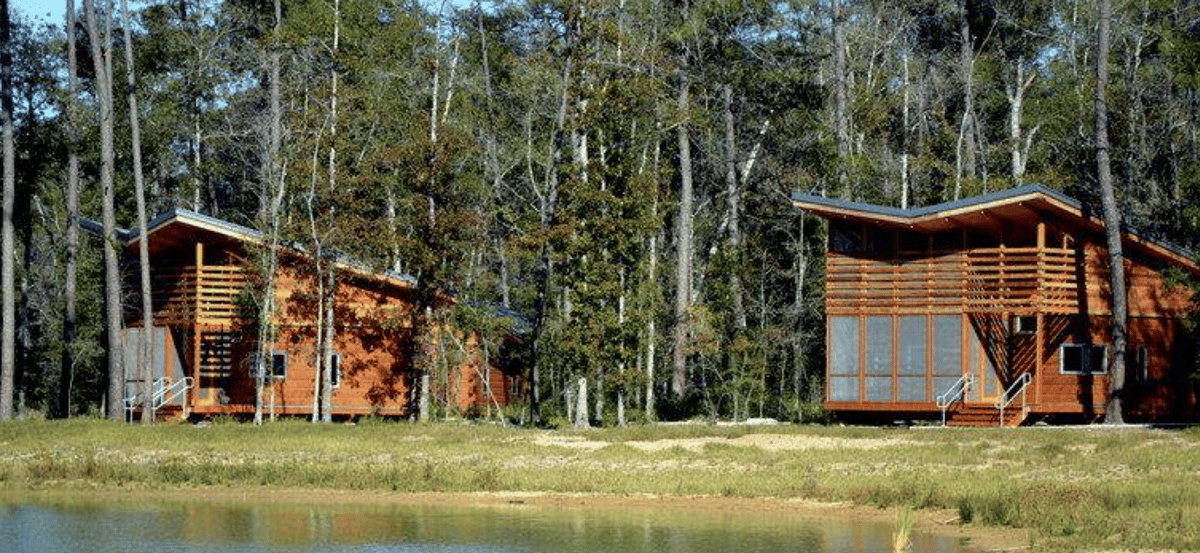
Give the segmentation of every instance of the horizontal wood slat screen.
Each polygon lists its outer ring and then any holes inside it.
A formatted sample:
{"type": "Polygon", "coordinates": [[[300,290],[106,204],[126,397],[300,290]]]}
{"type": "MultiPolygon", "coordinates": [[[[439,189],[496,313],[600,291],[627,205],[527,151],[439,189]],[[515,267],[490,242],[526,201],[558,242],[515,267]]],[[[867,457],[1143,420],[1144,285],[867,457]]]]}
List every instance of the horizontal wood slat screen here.
{"type": "Polygon", "coordinates": [[[829,314],[886,313],[1040,312],[1065,314],[1076,312],[1079,306],[1077,261],[1074,249],[1036,248],[992,248],[948,253],[905,252],[885,257],[852,256],[832,252],[827,256],[826,297],[829,314]]]}
{"type": "Polygon", "coordinates": [[[178,267],[157,271],[152,276],[153,303],[155,312],[155,324],[228,324],[238,316],[237,298],[247,284],[246,270],[239,266],[221,266],[205,265],[198,272],[195,266],[178,267]]]}

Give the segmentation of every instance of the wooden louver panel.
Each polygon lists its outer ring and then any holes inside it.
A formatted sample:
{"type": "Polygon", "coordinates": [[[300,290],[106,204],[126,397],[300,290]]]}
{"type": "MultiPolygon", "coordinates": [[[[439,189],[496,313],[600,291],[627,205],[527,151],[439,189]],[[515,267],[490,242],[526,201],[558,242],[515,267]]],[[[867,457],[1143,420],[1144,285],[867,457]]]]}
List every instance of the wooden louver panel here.
{"type": "Polygon", "coordinates": [[[1021,312],[1070,313],[1078,309],[1079,296],[1075,252],[1069,249],[1043,248],[990,248],[963,251],[889,255],[875,257],[830,253],[827,259],[826,302],[830,314],[877,313],[905,313],[1021,312]]]}
{"type": "Polygon", "coordinates": [[[198,270],[193,266],[178,267],[157,271],[153,274],[154,287],[155,324],[194,324],[227,325],[238,316],[237,298],[247,284],[245,270],[238,266],[213,266],[207,265],[198,270]]]}

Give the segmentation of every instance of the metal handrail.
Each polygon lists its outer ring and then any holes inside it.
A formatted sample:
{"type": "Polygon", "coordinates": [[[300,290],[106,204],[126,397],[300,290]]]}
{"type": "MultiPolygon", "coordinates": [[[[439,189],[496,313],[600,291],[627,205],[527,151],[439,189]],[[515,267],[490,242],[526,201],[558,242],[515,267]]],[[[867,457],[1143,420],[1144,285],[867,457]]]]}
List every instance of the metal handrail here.
{"type": "Polygon", "coordinates": [[[184,393],[193,386],[193,377],[185,377],[184,379],[176,381],[170,381],[170,385],[158,389],[155,395],[154,408],[157,409],[163,407],[177,396],[184,393]]]}
{"type": "Polygon", "coordinates": [[[941,410],[942,420],[942,426],[946,426],[946,413],[949,406],[955,402],[965,398],[974,380],[972,373],[968,373],[963,375],[958,379],[944,392],[936,398],[936,405],[941,410]]]}
{"type": "Polygon", "coordinates": [[[1023,414],[1027,409],[1027,395],[1025,392],[1028,386],[1032,381],[1032,375],[1028,371],[1020,375],[1005,391],[997,400],[995,406],[1000,412],[1000,425],[1002,428],[1005,424],[1005,408],[1012,404],[1018,394],[1020,394],[1022,400],[1021,407],[1023,414]]]}
{"type": "MultiPolygon", "coordinates": [[[[150,403],[153,409],[158,409],[166,405],[177,396],[192,388],[194,381],[192,377],[188,377],[175,381],[167,377],[162,377],[155,380],[150,395],[150,403]]],[[[139,405],[144,407],[146,403],[145,392],[139,391],[133,395],[123,399],[128,421],[132,423],[133,415],[139,405]]]]}

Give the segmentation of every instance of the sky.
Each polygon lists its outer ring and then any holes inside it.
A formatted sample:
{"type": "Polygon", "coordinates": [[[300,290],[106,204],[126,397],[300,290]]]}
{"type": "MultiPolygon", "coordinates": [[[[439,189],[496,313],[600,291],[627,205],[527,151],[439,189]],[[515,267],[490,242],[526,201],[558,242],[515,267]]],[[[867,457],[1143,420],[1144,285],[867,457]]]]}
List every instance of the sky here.
{"type": "MultiPolygon", "coordinates": [[[[25,16],[57,25],[64,25],[65,0],[9,0],[10,7],[14,8],[25,16]]],[[[446,3],[450,6],[459,6],[468,4],[469,0],[425,0],[421,3],[436,9],[446,3]]],[[[145,3],[138,0],[130,0],[131,10],[138,5],[145,3]]],[[[75,0],[76,7],[81,7],[83,0],[75,0]]]]}
{"type": "MultiPolygon", "coordinates": [[[[27,17],[31,17],[37,20],[43,21],[62,26],[65,22],[64,18],[65,6],[65,0],[9,0],[9,5],[27,17]],[[46,14],[50,14],[48,18],[46,14]]],[[[76,5],[81,5],[83,0],[76,0],[76,5]]]]}

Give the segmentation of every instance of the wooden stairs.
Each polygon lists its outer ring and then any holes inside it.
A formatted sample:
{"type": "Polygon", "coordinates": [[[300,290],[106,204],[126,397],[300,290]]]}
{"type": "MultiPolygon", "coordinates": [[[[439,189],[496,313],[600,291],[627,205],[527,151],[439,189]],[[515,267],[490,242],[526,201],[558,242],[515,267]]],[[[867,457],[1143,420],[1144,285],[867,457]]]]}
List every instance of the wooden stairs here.
{"type": "Polygon", "coordinates": [[[1014,427],[1019,426],[1024,422],[1026,415],[1018,405],[1004,411],[1004,420],[1001,422],[1001,411],[992,403],[962,403],[950,412],[946,422],[946,426],[957,427],[1014,427]]]}

